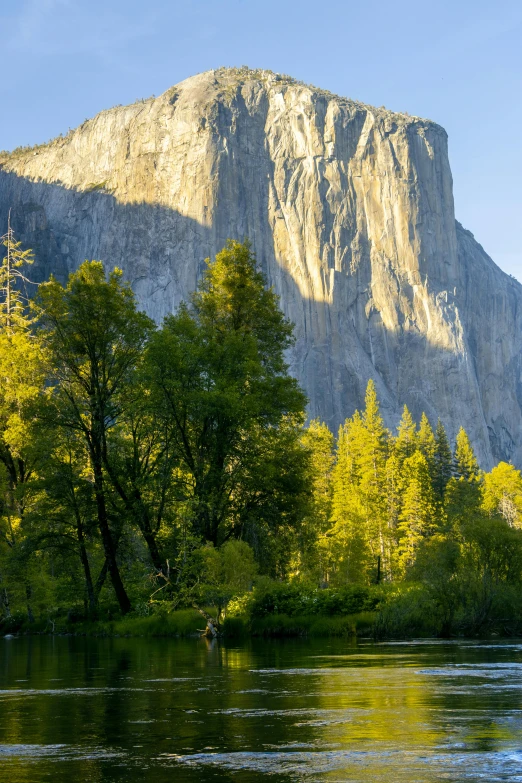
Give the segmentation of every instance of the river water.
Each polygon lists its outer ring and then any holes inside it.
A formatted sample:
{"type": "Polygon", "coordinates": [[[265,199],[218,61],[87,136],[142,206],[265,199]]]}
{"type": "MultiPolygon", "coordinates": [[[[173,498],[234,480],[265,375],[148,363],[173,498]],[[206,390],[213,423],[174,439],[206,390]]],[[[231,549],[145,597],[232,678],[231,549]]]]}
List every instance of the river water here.
{"type": "Polygon", "coordinates": [[[163,782],[190,783],[197,781],[347,782],[426,783],[433,781],[522,781],[522,642],[421,642],[376,644],[344,641],[253,641],[246,644],[208,643],[204,640],[92,639],[73,637],[23,637],[0,640],[0,782],[4,783],[163,782]]]}

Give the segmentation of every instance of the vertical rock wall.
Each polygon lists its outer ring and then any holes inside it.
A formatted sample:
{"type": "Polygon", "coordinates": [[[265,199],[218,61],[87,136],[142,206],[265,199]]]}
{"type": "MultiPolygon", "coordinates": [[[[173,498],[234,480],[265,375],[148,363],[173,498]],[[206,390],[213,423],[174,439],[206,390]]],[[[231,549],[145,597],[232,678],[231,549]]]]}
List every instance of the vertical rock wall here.
{"type": "Polygon", "coordinates": [[[144,307],[158,322],[194,289],[206,256],[215,254],[229,237],[250,239],[263,268],[295,326],[296,344],[289,357],[292,372],[299,378],[310,398],[310,415],[323,417],[334,429],[362,403],[368,378],[375,379],[389,426],[395,425],[405,402],[418,418],[424,410],[434,422],[439,415],[453,436],[461,423],[468,430],[485,468],[500,457],[522,464],[522,424],[520,387],[522,287],[499,270],[470,235],[455,222],[446,132],[434,123],[349,101],[264,71],[217,70],[191,78],[153,100],[105,111],[61,140],[0,158],[0,221],[12,206],[15,228],[37,251],[40,280],[52,272],[63,279],[86,258],[100,258],[123,269],[144,307]]]}

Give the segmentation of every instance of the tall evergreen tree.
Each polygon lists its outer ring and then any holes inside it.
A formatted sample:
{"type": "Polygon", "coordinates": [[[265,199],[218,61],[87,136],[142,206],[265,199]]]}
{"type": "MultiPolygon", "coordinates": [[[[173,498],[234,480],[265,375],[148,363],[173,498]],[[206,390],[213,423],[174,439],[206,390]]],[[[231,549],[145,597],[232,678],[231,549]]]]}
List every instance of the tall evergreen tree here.
{"type": "Polygon", "coordinates": [[[386,489],[387,521],[388,529],[386,539],[386,548],[387,550],[386,559],[389,565],[389,578],[392,579],[396,577],[396,556],[399,521],[402,503],[403,485],[403,469],[396,454],[393,449],[392,452],[386,463],[386,489]]]}
{"type": "Polygon", "coordinates": [[[403,572],[413,565],[416,552],[420,542],[434,532],[436,515],[435,499],[430,475],[426,459],[420,451],[416,451],[412,456],[405,460],[403,467],[404,475],[404,489],[399,527],[399,563],[403,572]]]}
{"type": "Polygon", "coordinates": [[[332,508],[332,473],[334,462],[334,454],[333,450],[334,438],[327,425],[318,420],[312,420],[303,433],[302,442],[310,456],[309,479],[312,490],[312,494],[310,506],[301,529],[297,568],[300,573],[311,575],[315,572],[321,582],[326,580],[327,567],[324,561],[324,538],[329,527],[332,508]]]}
{"type": "Polygon", "coordinates": [[[461,478],[467,481],[477,481],[481,478],[481,473],[479,465],[468,436],[464,429],[461,427],[457,435],[453,459],[453,472],[456,478],[461,478]]]}
{"type": "Polygon", "coordinates": [[[362,418],[363,427],[359,463],[359,482],[358,487],[367,527],[369,544],[377,564],[377,569],[386,574],[389,568],[386,539],[388,534],[386,492],[386,463],[390,433],[385,427],[381,416],[374,382],[370,379],[366,390],[365,407],[362,418]],[[381,570],[378,565],[380,561],[381,570]]]}
{"type": "Polygon", "coordinates": [[[367,435],[361,415],[357,410],[339,429],[336,447],[335,463],[332,473],[332,526],[328,531],[324,541],[330,581],[337,582],[365,581],[372,554],[370,546],[368,520],[364,504],[365,500],[359,488],[361,460],[365,445],[367,435]]]}
{"type": "Polygon", "coordinates": [[[403,411],[402,417],[397,430],[397,436],[394,441],[394,450],[400,465],[409,457],[411,457],[417,448],[417,438],[416,425],[407,406],[405,404],[403,411]]]}
{"type": "Polygon", "coordinates": [[[21,290],[29,282],[22,269],[34,263],[34,254],[31,248],[23,249],[21,242],[16,239],[11,223],[9,210],[7,232],[0,239],[0,243],[5,248],[0,270],[0,328],[9,333],[26,330],[30,322],[27,310],[28,300],[21,290]]]}
{"type": "Polygon", "coordinates": [[[435,434],[434,469],[434,487],[437,498],[442,502],[447,484],[452,475],[452,471],[453,457],[449,441],[443,424],[439,418],[437,424],[435,434]]]}
{"type": "Polygon", "coordinates": [[[417,440],[419,449],[426,459],[433,481],[434,480],[435,462],[435,455],[437,444],[434,433],[428,418],[423,411],[418,431],[417,440]]]}
{"type": "Polygon", "coordinates": [[[445,495],[445,507],[449,522],[455,530],[462,530],[463,526],[479,515],[482,501],[481,489],[482,473],[467,434],[461,426],[457,436],[453,459],[453,475],[447,485],[445,495]]]}

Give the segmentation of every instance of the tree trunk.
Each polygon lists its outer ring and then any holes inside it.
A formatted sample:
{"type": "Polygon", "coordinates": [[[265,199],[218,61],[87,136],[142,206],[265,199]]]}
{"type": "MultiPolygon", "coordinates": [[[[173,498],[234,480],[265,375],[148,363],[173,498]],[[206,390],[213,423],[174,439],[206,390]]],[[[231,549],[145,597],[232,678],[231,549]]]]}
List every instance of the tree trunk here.
{"type": "Polygon", "coordinates": [[[151,559],[155,569],[159,572],[165,573],[165,563],[162,558],[152,527],[148,510],[144,502],[139,489],[135,487],[131,496],[126,492],[116,473],[110,464],[107,454],[106,444],[104,444],[103,451],[103,462],[108,474],[110,480],[114,488],[118,493],[123,501],[127,510],[136,521],[147,545],[151,559]]]}
{"type": "Polygon", "coordinates": [[[96,603],[98,602],[99,596],[105,582],[108,571],[108,567],[107,560],[105,559],[95,584],[94,587],[94,591],[96,603]]]}
{"type": "Polygon", "coordinates": [[[85,539],[83,525],[80,512],[77,503],[74,488],[72,488],[72,497],[75,517],[76,521],[77,535],[79,546],[81,563],[84,571],[85,583],[86,587],[87,609],[89,613],[93,613],[96,609],[97,597],[94,590],[89,560],[85,544],[85,539]]]}
{"type": "Polygon", "coordinates": [[[159,572],[166,573],[165,564],[163,563],[155,537],[149,526],[144,525],[141,529],[142,534],[149,550],[149,553],[155,569],[159,572]]]}
{"type": "Polygon", "coordinates": [[[88,610],[91,614],[95,611],[97,603],[97,597],[94,590],[87,551],[85,545],[85,541],[81,522],[77,520],[78,527],[77,528],[78,538],[80,550],[80,556],[84,572],[86,587],[88,610]]]}
{"type": "Polygon", "coordinates": [[[94,483],[98,517],[98,522],[104,550],[108,570],[111,580],[121,611],[123,615],[127,614],[131,608],[131,604],[124,587],[118,567],[116,557],[116,551],[109,526],[103,484],[103,478],[101,462],[101,458],[97,460],[96,455],[93,455],[93,463],[94,483]]]}

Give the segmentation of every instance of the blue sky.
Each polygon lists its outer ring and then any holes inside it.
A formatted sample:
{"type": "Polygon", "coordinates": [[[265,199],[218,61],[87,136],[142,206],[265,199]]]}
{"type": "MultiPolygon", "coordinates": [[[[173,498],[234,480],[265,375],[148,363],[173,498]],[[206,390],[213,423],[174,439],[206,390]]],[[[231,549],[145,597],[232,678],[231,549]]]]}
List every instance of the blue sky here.
{"type": "Polygon", "coordinates": [[[0,149],[41,142],[68,130],[102,109],[159,93],[190,75],[221,65],[246,65],[272,69],[361,101],[436,120],[448,130],[458,219],[473,233],[501,268],[522,280],[522,192],[522,2],[518,0],[441,0],[431,3],[407,0],[342,0],[262,0],[15,0],[0,0],[2,47],[0,149]]]}

